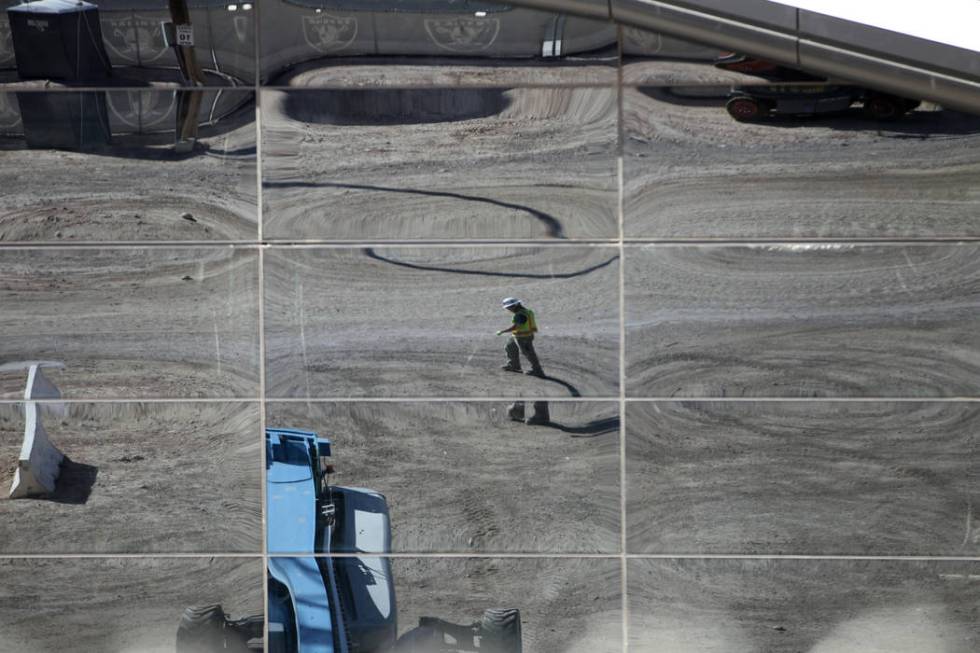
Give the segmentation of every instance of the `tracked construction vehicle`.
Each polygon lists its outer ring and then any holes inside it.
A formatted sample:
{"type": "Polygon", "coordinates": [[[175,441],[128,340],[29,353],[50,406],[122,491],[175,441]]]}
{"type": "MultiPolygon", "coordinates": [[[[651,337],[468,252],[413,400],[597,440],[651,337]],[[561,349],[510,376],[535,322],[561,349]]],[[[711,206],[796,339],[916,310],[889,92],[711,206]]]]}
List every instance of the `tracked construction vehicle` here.
{"type": "MultiPolygon", "coordinates": [[[[480,620],[466,626],[431,617],[422,617],[418,626],[398,638],[396,601],[389,553],[391,537],[388,506],[384,496],[370,489],[332,486],[329,482],[331,442],[310,431],[287,429],[266,430],[266,451],[268,530],[268,653],[457,653],[467,651],[482,653],[522,653],[520,612],[516,609],[487,609],[480,620]],[[312,553],[333,553],[337,557],[314,557],[312,553]]],[[[217,606],[187,609],[178,631],[176,653],[201,653],[261,650],[261,617],[230,621],[217,606]]]]}

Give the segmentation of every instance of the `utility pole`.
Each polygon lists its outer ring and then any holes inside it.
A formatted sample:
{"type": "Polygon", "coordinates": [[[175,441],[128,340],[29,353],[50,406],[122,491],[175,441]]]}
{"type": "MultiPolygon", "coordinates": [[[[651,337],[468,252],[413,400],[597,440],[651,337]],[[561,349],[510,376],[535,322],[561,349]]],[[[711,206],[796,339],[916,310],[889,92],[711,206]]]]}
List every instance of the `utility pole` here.
{"type": "MultiPolygon", "coordinates": [[[[204,73],[196,58],[194,34],[187,0],[168,0],[171,22],[166,29],[168,43],[174,48],[182,78],[182,85],[200,87],[205,85],[204,73]]],[[[177,90],[178,99],[177,106],[175,152],[184,153],[192,150],[197,139],[198,127],[198,116],[203,97],[203,90],[177,90]]]]}

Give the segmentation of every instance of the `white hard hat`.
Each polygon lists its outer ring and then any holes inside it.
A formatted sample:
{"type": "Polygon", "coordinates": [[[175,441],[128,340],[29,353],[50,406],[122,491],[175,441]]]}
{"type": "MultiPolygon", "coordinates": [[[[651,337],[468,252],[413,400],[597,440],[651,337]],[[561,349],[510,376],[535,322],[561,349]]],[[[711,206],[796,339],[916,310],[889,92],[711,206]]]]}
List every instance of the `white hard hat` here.
{"type": "Polygon", "coordinates": [[[509,308],[513,306],[521,304],[521,301],[518,299],[513,297],[509,297],[502,300],[502,306],[505,308],[509,308]]]}

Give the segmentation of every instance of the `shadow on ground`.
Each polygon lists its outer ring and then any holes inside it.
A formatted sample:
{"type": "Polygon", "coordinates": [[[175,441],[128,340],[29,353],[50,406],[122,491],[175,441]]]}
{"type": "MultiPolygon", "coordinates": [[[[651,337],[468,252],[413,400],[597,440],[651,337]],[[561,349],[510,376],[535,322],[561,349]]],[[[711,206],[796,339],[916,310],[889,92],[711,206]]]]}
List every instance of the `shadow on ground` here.
{"type": "Polygon", "coordinates": [[[597,437],[606,434],[619,431],[620,425],[620,418],[617,416],[592,421],[580,426],[568,426],[554,421],[541,425],[559,430],[574,437],[597,437]]]}
{"type": "Polygon", "coordinates": [[[42,499],[58,503],[69,504],[83,504],[87,502],[98,475],[98,468],[95,466],[77,462],[70,459],[66,456],[63,461],[54,492],[42,499]]]}
{"type": "Polygon", "coordinates": [[[528,206],[479,196],[452,192],[405,188],[399,188],[357,184],[329,182],[286,181],[282,182],[263,182],[263,188],[338,188],[356,190],[382,192],[388,192],[454,199],[465,201],[484,203],[527,213],[539,221],[545,226],[547,235],[553,238],[565,238],[561,222],[555,217],[547,213],[528,206]]]}
{"type": "MultiPolygon", "coordinates": [[[[389,264],[412,269],[427,271],[444,272],[456,274],[516,278],[555,279],[568,279],[585,275],[605,267],[618,260],[619,256],[615,255],[602,262],[575,272],[542,274],[538,273],[518,273],[491,271],[469,270],[438,266],[422,265],[400,261],[380,255],[372,248],[366,248],[361,251],[368,257],[389,264]]],[[[562,380],[551,377],[542,377],[564,385],[572,391],[577,392],[574,388],[562,380]]],[[[579,396],[577,393],[572,396],[579,396]]]]}

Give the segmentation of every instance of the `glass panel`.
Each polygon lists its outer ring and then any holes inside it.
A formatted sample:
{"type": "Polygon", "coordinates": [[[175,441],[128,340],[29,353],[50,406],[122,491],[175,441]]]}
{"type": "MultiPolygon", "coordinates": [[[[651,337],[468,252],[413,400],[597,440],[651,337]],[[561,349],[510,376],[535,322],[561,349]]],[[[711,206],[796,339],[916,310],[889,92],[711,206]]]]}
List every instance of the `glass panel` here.
{"type": "Polygon", "coordinates": [[[980,563],[971,561],[738,559],[631,560],[629,566],[630,650],[646,653],[754,653],[758,651],[829,653],[891,653],[899,651],[944,651],[966,653],[980,646],[980,632],[976,624],[976,586],[980,563]]]}
{"type": "Polygon", "coordinates": [[[263,618],[263,583],[261,558],[141,558],[5,559],[0,559],[0,576],[5,590],[0,595],[0,621],[3,625],[5,651],[62,651],[66,653],[173,651],[178,635],[185,641],[216,636],[210,626],[228,624],[219,634],[221,641],[239,644],[261,634],[263,618]],[[182,623],[182,613],[188,608],[198,607],[197,613],[182,623]]]}
{"type": "MultiPolygon", "coordinates": [[[[259,415],[258,404],[225,403],[67,403],[60,412],[45,402],[39,418],[49,445],[65,456],[58,467],[54,492],[39,497],[0,501],[0,551],[4,554],[36,554],[261,552],[261,465],[258,441],[259,415]]],[[[26,437],[23,404],[0,404],[0,490],[6,494],[18,469],[18,454],[26,437]]]]}
{"type": "Polygon", "coordinates": [[[640,397],[952,397],[977,395],[980,303],[974,290],[980,282],[978,248],[976,244],[868,245],[840,244],[677,246],[630,247],[627,252],[626,284],[627,320],[627,371],[629,395],[640,397]]]}
{"type": "Polygon", "coordinates": [[[131,90],[103,92],[38,92],[0,93],[0,186],[4,189],[0,208],[0,242],[116,242],[252,240],[257,237],[257,174],[254,94],[250,91],[190,92],[131,90]],[[197,139],[177,138],[178,129],[191,123],[197,131],[197,139]],[[197,104],[197,121],[186,122],[179,117],[190,114],[192,104],[197,104]]]}
{"type": "Polygon", "coordinates": [[[337,472],[328,477],[339,516],[332,551],[351,551],[344,530],[360,531],[359,522],[374,524],[379,513],[365,493],[380,493],[390,515],[391,551],[400,553],[614,553],[620,550],[619,423],[617,403],[527,401],[511,403],[267,403],[267,424],[274,428],[310,428],[333,440],[333,452],[329,462],[337,472]],[[379,456],[398,463],[378,465],[379,456]],[[344,487],[355,488],[348,499],[344,487]]]}
{"type": "Polygon", "coordinates": [[[624,90],[624,204],[626,236],[633,238],[683,239],[906,239],[975,237],[980,235],[978,223],[980,168],[980,117],[850,86],[809,84],[769,86],[692,86],[647,87],[624,90]]]}
{"type": "Polygon", "coordinates": [[[629,404],[627,415],[628,544],[631,552],[665,554],[848,555],[977,555],[980,551],[980,529],[975,528],[972,516],[977,499],[977,427],[980,422],[980,407],[971,403],[791,402],[654,402],[629,404]]]}
{"type": "Polygon", "coordinates": [[[228,87],[254,84],[256,67],[255,8],[257,2],[230,2],[226,0],[192,0],[186,3],[189,9],[189,22],[191,39],[178,56],[174,35],[168,41],[164,24],[174,22],[179,15],[172,14],[165,0],[99,0],[93,3],[20,3],[16,0],[2,0],[0,17],[0,90],[9,89],[85,86],[110,87],[228,87]]]}
{"type": "Polygon", "coordinates": [[[263,92],[263,185],[265,235],[276,239],[388,240],[613,238],[617,235],[616,93],[611,89],[453,89],[263,92]]]}
{"type": "Polygon", "coordinates": [[[615,396],[618,388],[618,249],[600,247],[522,248],[391,248],[387,249],[271,248],[265,259],[265,328],[267,356],[267,391],[271,397],[352,397],[375,396],[426,397],[543,397],[615,396]],[[523,306],[534,311],[539,332],[520,347],[509,334],[494,334],[513,327],[516,314],[502,307],[503,298],[523,299],[523,306]],[[536,355],[544,376],[521,375],[515,371],[535,371],[531,355],[536,355]]]}
{"type": "Polygon", "coordinates": [[[370,2],[347,0],[270,0],[262,5],[262,75],[265,82],[279,86],[349,87],[451,85],[467,86],[616,83],[618,62],[617,29],[611,22],[496,3],[458,0],[378,0],[370,2]]]}
{"type": "Polygon", "coordinates": [[[66,398],[142,398],[255,397],[259,394],[258,289],[257,251],[245,249],[185,248],[114,249],[62,248],[34,249],[0,248],[0,269],[4,269],[4,284],[0,288],[0,331],[5,335],[0,342],[0,392],[4,398],[22,398],[29,361],[52,361],[63,364],[46,372],[66,398]]]}

